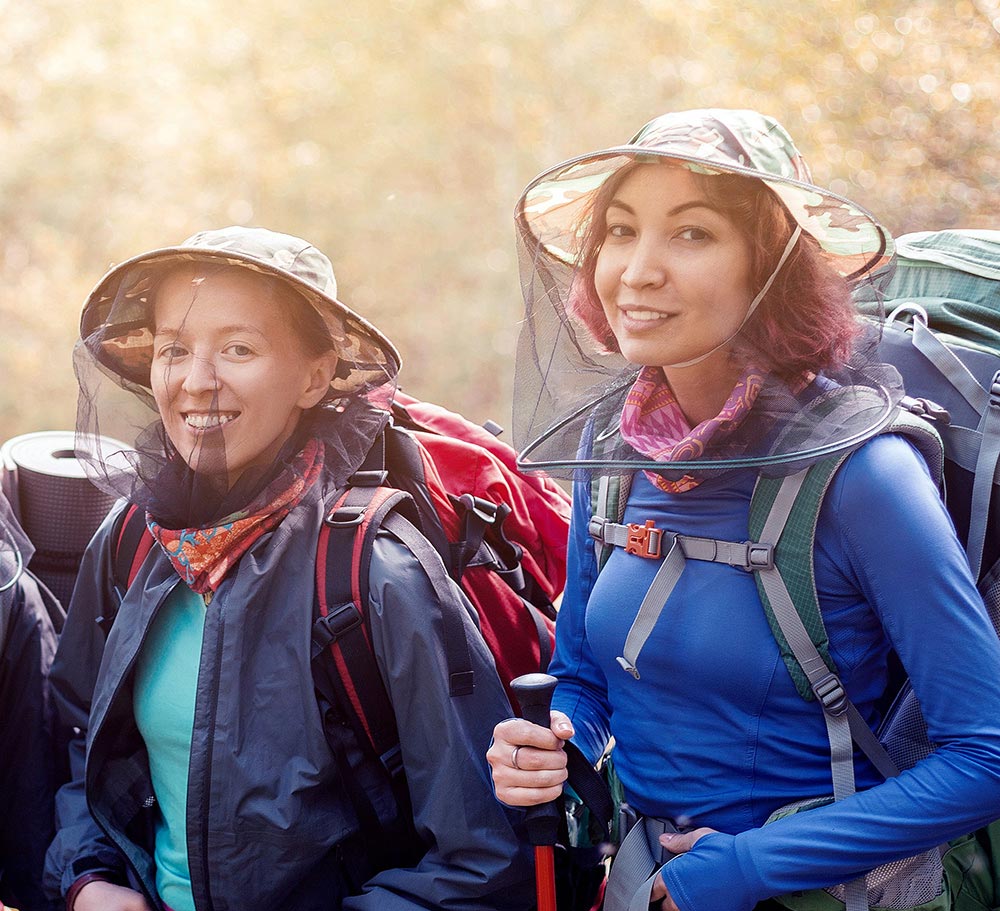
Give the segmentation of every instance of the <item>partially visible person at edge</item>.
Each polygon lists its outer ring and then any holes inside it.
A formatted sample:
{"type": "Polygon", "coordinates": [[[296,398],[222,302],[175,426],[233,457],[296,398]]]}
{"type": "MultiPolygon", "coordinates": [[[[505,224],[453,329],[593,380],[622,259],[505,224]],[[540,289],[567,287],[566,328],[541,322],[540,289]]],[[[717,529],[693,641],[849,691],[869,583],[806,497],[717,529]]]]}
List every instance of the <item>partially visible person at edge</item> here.
{"type": "MultiPolygon", "coordinates": [[[[528,423],[536,464],[578,466],[566,586],[550,672],[558,678],[550,730],[515,719],[497,725],[488,755],[497,796],[506,804],[526,806],[556,799],[566,776],[562,742],[571,738],[594,763],[614,737],[614,766],[629,805],[644,817],[654,872],[644,887],[653,906],[669,911],[743,911],[778,895],[848,882],[881,864],[916,854],[1000,817],[1000,647],[928,468],[909,441],[848,414],[840,442],[809,407],[825,394],[863,381],[865,352],[875,352],[853,313],[848,281],[873,281],[892,256],[890,235],[862,208],[815,185],[786,132],[772,119],[750,111],[705,110],[668,114],[649,123],[628,145],[571,160],[541,175],[526,190],[517,211],[529,275],[521,278],[529,309],[519,350],[535,358],[518,383],[534,370],[565,399],[579,389],[599,389],[590,408],[567,400],[557,416],[579,412],[581,419],[528,423]],[[751,573],[719,562],[689,559],[635,661],[625,644],[660,561],[616,547],[599,574],[589,526],[592,480],[617,473],[632,476],[622,523],[662,528],[665,554],[671,533],[736,542],[748,540],[748,507],[757,473],[737,467],[740,458],[771,450],[799,468],[810,463],[808,451],[780,450],[804,439],[851,452],[825,494],[815,535],[815,581],[832,657],[849,696],[872,729],[878,724],[890,650],[898,654],[916,690],[936,753],[886,781],[859,750],[855,755],[856,794],[764,825],[780,806],[832,793],[830,743],[819,703],[801,698],[778,650],[751,573]],[[609,399],[611,367],[600,384],[584,382],[582,370],[603,361],[621,364],[622,397],[609,399]]],[[[884,416],[894,393],[873,380],[866,395],[885,398],[884,416]]],[[[529,388],[536,417],[547,397],[529,388]]]]}
{"type": "Polygon", "coordinates": [[[54,796],[57,785],[65,780],[65,760],[60,757],[55,710],[47,680],[64,614],[60,603],[27,568],[35,551],[16,518],[6,497],[0,492],[0,746],[0,904],[23,911],[48,911],[57,906],[46,900],[42,888],[42,871],[46,849],[54,833],[54,796]]]}
{"type": "MultiPolygon", "coordinates": [[[[491,656],[473,624],[464,594],[453,585],[444,604],[414,553],[386,529],[375,540],[369,572],[372,646],[395,713],[414,826],[422,845],[408,862],[379,870],[360,834],[353,792],[362,792],[386,822],[396,806],[386,779],[345,724],[325,725],[314,682],[311,649],[318,535],[333,493],[354,472],[387,420],[399,355],[380,332],[338,300],[331,262],[307,241],[259,228],[234,227],[198,233],[178,246],[151,251],[113,268],[85,301],[75,363],[79,381],[78,452],[95,482],[143,509],[155,546],[120,600],[113,583],[113,530],[126,503],[113,510],[87,549],[52,672],[64,722],[78,729],[70,750],[75,779],[58,795],[58,832],[48,854],[46,887],[73,911],[266,907],[292,909],[523,909],[530,901],[531,867],[514,827],[521,813],[500,807],[493,796],[483,755],[493,723],[511,713],[491,656]],[[471,695],[449,696],[442,618],[446,610],[464,617],[476,684],[471,695]]],[[[378,847],[414,854],[388,828],[378,847]]]]}

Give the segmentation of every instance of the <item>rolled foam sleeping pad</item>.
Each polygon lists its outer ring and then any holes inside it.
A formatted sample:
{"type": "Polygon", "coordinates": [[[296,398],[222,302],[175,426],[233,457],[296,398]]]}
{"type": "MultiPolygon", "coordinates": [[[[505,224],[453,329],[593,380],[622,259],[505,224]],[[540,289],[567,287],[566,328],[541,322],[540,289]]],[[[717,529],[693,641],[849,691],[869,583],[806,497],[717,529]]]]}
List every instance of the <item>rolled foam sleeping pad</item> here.
{"type": "Polygon", "coordinates": [[[70,431],[47,431],[24,434],[8,440],[0,449],[0,459],[8,476],[7,487],[15,493],[12,502],[24,530],[36,549],[29,567],[52,591],[62,604],[67,608],[83,553],[92,536],[114,503],[116,498],[96,488],[86,475],[83,466],[74,454],[74,433],[70,431]]]}

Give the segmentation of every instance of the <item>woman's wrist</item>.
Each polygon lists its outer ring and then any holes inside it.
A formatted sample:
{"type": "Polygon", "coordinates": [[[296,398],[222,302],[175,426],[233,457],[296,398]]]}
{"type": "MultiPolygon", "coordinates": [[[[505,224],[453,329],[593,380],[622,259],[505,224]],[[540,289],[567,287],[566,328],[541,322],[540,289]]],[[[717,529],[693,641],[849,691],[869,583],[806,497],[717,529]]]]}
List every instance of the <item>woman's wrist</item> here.
{"type": "Polygon", "coordinates": [[[72,884],[66,894],[66,900],[65,905],[66,911],[72,911],[77,897],[82,889],[87,885],[93,882],[112,882],[111,878],[105,874],[93,872],[88,872],[77,878],[72,884]]]}

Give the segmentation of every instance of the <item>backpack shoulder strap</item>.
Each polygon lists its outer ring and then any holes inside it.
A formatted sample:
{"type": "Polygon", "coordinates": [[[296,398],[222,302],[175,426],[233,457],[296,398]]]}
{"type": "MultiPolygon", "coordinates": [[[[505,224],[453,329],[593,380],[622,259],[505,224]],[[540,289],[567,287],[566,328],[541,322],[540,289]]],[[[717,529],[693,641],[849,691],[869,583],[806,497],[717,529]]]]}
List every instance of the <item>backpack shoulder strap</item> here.
{"type": "Polygon", "coordinates": [[[399,749],[394,713],[375,660],[369,631],[367,578],[374,538],[386,515],[407,496],[388,487],[357,486],[350,488],[339,497],[326,516],[319,535],[316,564],[316,597],[317,615],[312,632],[312,654],[319,671],[315,676],[318,688],[333,706],[339,706],[363,741],[392,775],[398,773],[399,749]]]}
{"type": "MultiPolygon", "coordinates": [[[[820,677],[816,671],[812,680],[794,653],[775,612],[776,599],[780,597],[776,580],[780,580],[811,642],[829,671],[835,674],[836,669],[829,653],[829,642],[820,611],[816,591],[813,560],[816,527],[823,500],[836,473],[850,453],[841,453],[818,462],[798,473],[782,478],[758,477],[750,503],[749,534],[750,540],[773,545],[773,571],[767,568],[754,573],[759,595],[784,661],[800,695],[808,701],[816,697],[816,685],[820,677]]],[[[897,408],[896,413],[881,432],[902,434],[913,442],[927,462],[937,484],[943,475],[943,447],[940,436],[927,420],[897,408]]]]}
{"type": "MultiPolygon", "coordinates": [[[[759,596],[783,660],[801,697],[809,702],[816,697],[810,677],[799,663],[775,613],[775,607],[780,598],[778,584],[785,589],[811,643],[819,654],[826,669],[835,673],[835,666],[829,654],[829,642],[818,604],[813,565],[813,546],[820,507],[833,476],[847,455],[842,454],[819,462],[800,472],[784,477],[759,477],[752,495],[749,518],[750,540],[773,545],[773,572],[760,571],[754,574],[759,596]]],[[[811,667],[813,675],[819,674],[819,668],[811,667]]]]}
{"type": "Polygon", "coordinates": [[[399,739],[394,713],[374,656],[370,634],[368,578],[375,538],[382,527],[393,533],[418,559],[443,606],[444,642],[451,697],[473,692],[474,680],[464,620],[457,610],[448,609],[453,600],[448,576],[435,549],[405,514],[417,517],[409,494],[389,487],[356,486],[341,495],[325,519],[320,534],[316,564],[316,590],[318,615],[313,627],[313,658],[326,669],[317,679],[331,688],[331,704],[341,706],[348,715],[348,720],[391,774],[395,774],[399,763],[399,739]]]}
{"type": "MultiPolygon", "coordinates": [[[[591,517],[599,517],[607,522],[619,524],[623,521],[627,502],[630,494],[632,479],[632,473],[602,475],[590,481],[591,498],[591,517]]],[[[613,550],[613,545],[599,539],[595,539],[595,552],[599,571],[603,568],[613,550]]]]}
{"type": "Polygon", "coordinates": [[[110,630],[119,606],[149,553],[155,543],[153,537],[146,524],[145,511],[135,504],[129,504],[116,521],[111,533],[112,551],[111,557],[112,569],[112,579],[118,602],[109,606],[107,615],[98,618],[98,622],[107,635],[110,630]]]}

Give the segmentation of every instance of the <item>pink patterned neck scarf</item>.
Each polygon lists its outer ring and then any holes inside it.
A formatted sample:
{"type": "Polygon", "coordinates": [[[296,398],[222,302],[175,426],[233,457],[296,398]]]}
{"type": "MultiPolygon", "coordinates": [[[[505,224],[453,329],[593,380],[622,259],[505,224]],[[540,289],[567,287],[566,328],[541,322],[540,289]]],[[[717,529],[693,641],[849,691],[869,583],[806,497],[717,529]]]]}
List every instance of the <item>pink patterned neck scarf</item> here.
{"type": "MultiPolygon", "coordinates": [[[[741,376],[719,414],[691,429],[660,367],[643,367],[627,396],[622,412],[620,426],[623,439],[641,454],[660,462],[685,461],[696,459],[702,455],[710,441],[717,441],[732,433],[742,422],[751,409],[764,381],[764,374],[750,364],[741,376]]],[[[696,487],[703,479],[688,474],[677,480],[668,480],[651,471],[645,471],[646,477],[659,488],[669,493],[680,493],[696,487]]]]}
{"type": "Polygon", "coordinates": [[[189,529],[168,529],[161,526],[147,514],[147,526],[171,561],[177,573],[192,590],[203,595],[213,593],[230,570],[259,538],[277,526],[302,499],[306,492],[319,477],[324,463],[324,448],[318,440],[310,439],[288,467],[246,508],[227,517],[216,527],[189,529]]]}

